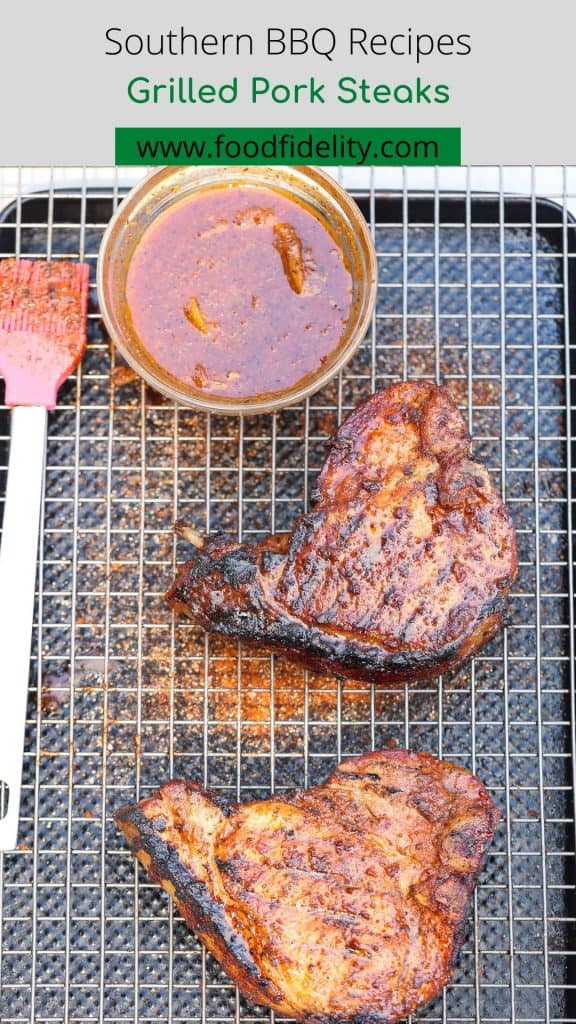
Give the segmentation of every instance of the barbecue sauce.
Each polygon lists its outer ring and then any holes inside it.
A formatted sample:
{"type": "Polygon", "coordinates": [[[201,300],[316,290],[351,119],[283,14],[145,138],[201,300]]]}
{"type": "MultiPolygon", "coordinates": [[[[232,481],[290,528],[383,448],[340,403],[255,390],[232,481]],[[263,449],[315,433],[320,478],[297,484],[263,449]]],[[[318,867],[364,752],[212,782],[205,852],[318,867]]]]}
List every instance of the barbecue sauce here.
{"type": "Polygon", "coordinates": [[[318,216],[305,205],[271,189],[239,186],[209,189],[175,203],[148,228],[133,253],[127,276],[127,302],[136,336],[161,367],[185,383],[206,394],[238,400],[286,390],[320,369],[338,345],[352,309],[352,281],[341,247],[318,216]]]}

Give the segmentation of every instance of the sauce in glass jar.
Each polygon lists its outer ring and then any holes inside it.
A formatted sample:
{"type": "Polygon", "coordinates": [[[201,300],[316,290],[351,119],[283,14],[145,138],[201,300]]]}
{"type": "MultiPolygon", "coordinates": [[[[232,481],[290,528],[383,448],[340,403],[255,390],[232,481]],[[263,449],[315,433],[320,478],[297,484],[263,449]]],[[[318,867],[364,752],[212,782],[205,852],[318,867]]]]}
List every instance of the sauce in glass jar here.
{"type": "Polygon", "coordinates": [[[271,188],[238,186],[206,189],[173,204],[144,232],[132,255],[126,280],[126,299],[134,331],[144,347],[163,369],[205,394],[239,399],[286,390],[317,371],[339,345],[352,309],[352,279],[341,248],[325,223],[306,205],[271,188]]]}

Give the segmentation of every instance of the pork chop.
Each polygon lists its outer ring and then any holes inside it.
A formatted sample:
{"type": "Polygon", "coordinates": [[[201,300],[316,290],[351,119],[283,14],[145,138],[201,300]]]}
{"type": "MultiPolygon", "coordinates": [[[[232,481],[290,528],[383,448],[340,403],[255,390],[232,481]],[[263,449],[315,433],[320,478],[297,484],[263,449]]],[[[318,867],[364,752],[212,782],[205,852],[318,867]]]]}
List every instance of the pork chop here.
{"type": "Polygon", "coordinates": [[[185,919],[248,999],[309,1024],[333,1021],[378,1024],[400,1020],[434,998],[449,979],[463,937],[470,898],[499,815],[483,784],[468,772],[428,755],[389,749],[343,761],[324,785],[241,805],[229,804],[192,782],[174,781],[162,786],[152,797],[117,812],[116,821],[149,876],[173,897],[185,919]]]}
{"type": "Polygon", "coordinates": [[[425,382],[398,383],[370,397],[345,420],[333,439],[321,471],[312,510],[298,519],[291,534],[272,535],[250,546],[222,536],[208,537],[181,570],[166,597],[170,606],[208,630],[273,647],[311,667],[394,686],[440,673],[469,657],[501,627],[506,596],[517,573],[516,539],[512,520],[485,467],[470,457],[470,439],[463,418],[446,390],[425,382]]]}

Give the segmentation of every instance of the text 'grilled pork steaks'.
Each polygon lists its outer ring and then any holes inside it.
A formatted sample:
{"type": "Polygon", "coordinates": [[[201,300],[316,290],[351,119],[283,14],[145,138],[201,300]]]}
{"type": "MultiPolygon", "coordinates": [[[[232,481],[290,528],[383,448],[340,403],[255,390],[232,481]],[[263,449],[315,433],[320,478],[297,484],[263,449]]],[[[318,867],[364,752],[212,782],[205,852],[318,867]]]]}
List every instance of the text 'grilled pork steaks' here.
{"type": "Polygon", "coordinates": [[[208,630],[274,647],[312,667],[390,685],[435,675],[465,660],[500,629],[505,598],[518,570],[514,525],[485,468],[470,458],[470,439],[463,419],[446,390],[426,383],[407,381],[373,395],[346,419],[333,439],[319,477],[313,508],[296,522],[293,533],[273,535],[250,546],[221,536],[207,537],[193,559],[184,565],[167,596],[168,603],[208,630]]]}
{"type": "Polygon", "coordinates": [[[470,773],[428,755],[392,749],[343,761],[325,785],[240,805],[228,805],[193,782],[175,781],[162,786],[152,797],[119,811],[115,817],[129,844],[152,878],[174,897],[183,916],[248,999],[305,1022],[393,1022],[403,1018],[435,997],[450,977],[455,956],[462,942],[470,896],[499,815],[483,784],[470,773]]]}

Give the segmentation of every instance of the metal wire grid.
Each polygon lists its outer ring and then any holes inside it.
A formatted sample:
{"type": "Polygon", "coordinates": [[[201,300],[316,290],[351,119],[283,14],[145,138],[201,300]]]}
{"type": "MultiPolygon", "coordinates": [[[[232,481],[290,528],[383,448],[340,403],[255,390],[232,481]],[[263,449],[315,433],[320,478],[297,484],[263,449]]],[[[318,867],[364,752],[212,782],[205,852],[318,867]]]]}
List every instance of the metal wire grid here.
{"type": "MultiPolygon", "coordinates": [[[[340,379],[300,407],[269,416],[239,420],[202,416],[166,403],[140,382],[121,387],[92,294],[89,351],[50,419],[19,851],[1,858],[2,978],[1,1021],[199,1021],[203,1024],[262,1020],[269,1013],[244,1003],[219,968],[184,926],[165,895],[149,884],[125,850],[111,821],[112,809],[145,793],[169,776],[187,775],[242,799],[322,781],[338,758],[392,742],[427,750],[478,771],[498,803],[504,818],[475,896],[470,930],[451,985],[421,1016],[432,1021],[570,1021],[575,1017],[570,968],[574,952],[574,693],[569,341],[574,250],[566,172],[557,202],[562,212],[554,243],[547,234],[549,209],[532,193],[520,206],[505,196],[503,174],[488,216],[480,217],[472,172],[467,171],[463,195],[443,191],[437,175],[425,208],[409,189],[406,171],[398,194],[376,189],[373,171],[360,194],[379,253],[380,287],[374,322],[364,345],[340,379]],[[317,676],[169,619],[161,595],[184,551],[177,549],[171,526],[178,516],[205,530],[227,529],[243,537],[288,528],[306,502],[328,438],[344,413],[372,390],[402,377],[443,380],[466,413],[477,453],[489,465],[510,505],[518,528],[521,566],[510,607],[510,625],[465,670],[399,694],[363,684],[317,676]]],[[[54,174],[45,197],[30,204],[21,191],[0,235],[0,256],[23,254],[96,260],[99,238],[122,190],[111,170],[109,185],[92,194],[86,173],[63,193],[54,174]]]]}

